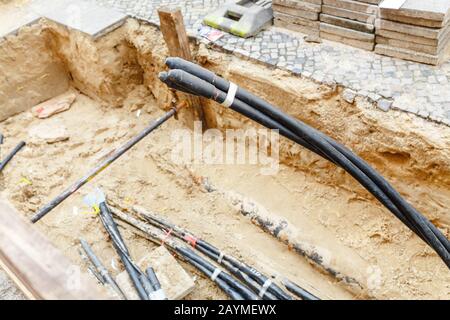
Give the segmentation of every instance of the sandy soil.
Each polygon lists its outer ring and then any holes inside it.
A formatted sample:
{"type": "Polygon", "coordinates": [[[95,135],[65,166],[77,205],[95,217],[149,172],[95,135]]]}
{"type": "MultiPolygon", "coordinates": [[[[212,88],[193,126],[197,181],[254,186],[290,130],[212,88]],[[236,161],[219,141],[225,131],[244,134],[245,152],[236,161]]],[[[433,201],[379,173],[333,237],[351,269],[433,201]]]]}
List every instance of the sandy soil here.
{"type": "MultiPolygon", "coordinates": [[[[370,286],[371,295],[378,298],[448,298],[448,272],[429,249],[386,212],[347,191],[322,185],[309,175],[283,165],[276,176],[262,176],[257,166],[194,166],[190,168],[175,165],[170,158],[170,150],[174,147],[170,137],[172,130],[181,125],[173,120],[148,138],[106,171],[55,210],[37,226],[73,261],[81,264],[77,249],[77,238],[83,237],[93,244],[94,249],[110,268],[120,265],[97,217],[84,212],[83,196],[97,187],[101,187],[107,194],[126,203],[143,205],[190,229],[226,250],[244,258],[248,262],[275,276],[287,276],[322,297],[334,299],[356,298],[330,277],[320,273],[300,257],[253,225],[249,220],[239,214],[221,194],[206,192],[197,182],[199,177],[206,177],[218,188],[237,191],[256,200],[270,210],[285,217],[297,226],[313,226],[320,235],[321,246],[334,245],[337,240],[341,247],[351,248],[353,254],[361,256],[368,264],[367,281],[374,275],[381,275],[380,286],[370,286]]],[[[30,216],[43,204],[96,163],[101,156],[128,139],[162,111],[153,108],[150,114],[145,112],[138,118],[135,111],[123,109],[107,109],[85,96],[80,94],[70,110],[46,120],[34,119],[30,112],[25,112],[2,123],[2,129],[8,140],[4,147],[9,149],[19,138],[28,141],[28,146],[3,174],[2,181],[2,195],[10,199],[20,211],[30,216]],[[66,140],[52,144],[28,134],[43,124],[55,131],[65,131],[66,140]]],[[[122,230],[134,257],[139,260],[154,245],[135,236],[128,230],[122,230]]],[[[189,298],[226,298],[209,281],[199,276],[199,288],[189,298]]]]}
{"type": "MultiPolygon", "coordinates": [[[[181,116],[179,121],[171,120],[54,211],[37,225],[73,262],[82,265],[78,252],[77,239],[83,236],[116,275],[120,272],[118,260],[97,217],[84,207],[83,197],[97,187],[126,204],[138,204],[163,215],[278,279],[285,276],[325,299],[345,299],[368,298],[387,299],[450,298],[450,276],[446,267],[433,252],[343,172],[290,143],[282,141],[280,172],[272,176],[261,175],[259,166],[193,165],[176,165],[169,156],[175,145],[171,138],[173,130],[186,127],[181,116]],[[330,264],[361,282],[361,290],[355,290],[318,270],[307,261],[255,226],[234,207],[226,195],[236,192],[250,198],[275,216],[288,220],[296,230],[300,239],[330,252],[330,264]],[[208,193],[199,181],[206,177],[219,191],[208,193]]],[[[130,21],[126,26],[95,42],[80,34],[46,22],[38,36],[45,40],[45,48],[37,45],[35,55],[44,50],[62,65],[78,95],[71,110],[40,121],[26,111],[1,122],[1,130],[7,139],[1,150],[9,150],[22,138],[28,145],[0,176],[0,193],[28,217],[83,174],[109,152],[131,137],[162,112],[176,96],[155,78],[162,69],[166,52],[161,37],[153,28],[130,21]]],[[[448,237],[450,195],[450,129],[398,112],[383,113],[362,101],[352,106],[341,100],[339,88],[323,86],[220,53],[216,53],[201,46],[194,46],[196,57],[202,63],[279,106],[284,110],[322,130],[351,147],[390,179],[402,194],[436,223],[448,237]]],[[[226,297],[213,284],[188,266],[182,265],[198,277],[197,288],[188,299],[220,299],[226,297]]],[[[207,104],[216,113],[219,129],[255,127],[249,122],[212,104],[207,104]]],[[[136,261],[155,246],[136,236],[129,230],[122,231],[136,261]]],[[[33,88],[36,84],[25,75],[22,84],[33,88]]]]}

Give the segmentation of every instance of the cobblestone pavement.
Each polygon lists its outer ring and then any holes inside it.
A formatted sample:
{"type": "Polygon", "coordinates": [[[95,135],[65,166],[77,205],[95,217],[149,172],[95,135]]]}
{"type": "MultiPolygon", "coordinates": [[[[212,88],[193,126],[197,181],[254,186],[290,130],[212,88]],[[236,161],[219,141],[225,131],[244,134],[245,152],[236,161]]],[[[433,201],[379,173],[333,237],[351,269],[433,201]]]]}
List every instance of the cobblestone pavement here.
{"type": "MultiPolygon", "coordinates": [[[[269,65],[275,66],[312,79],[319,82],[334,83],[341,85],[374,102],[383,110],[398,109],[416,114],[421,117],[450,125],[450,62],[438,67],[430,66],[378,55],[373,53],[331,42],[325,41],[321,44],[306,43],[303,39],[302,35],[285,31],[272,27],[253,38],[243,39],[228,34],[213,44],[219,48],[261,61],[269,65]]],[[[177,6],[181,7],[189,34],[196,35],[204,16],[226,0],[95,0],[100,4],[116,8],[125,12],[134,17],[148,21],[154,24],[159,24],[156,8],[163,5],[177,6]]]]}

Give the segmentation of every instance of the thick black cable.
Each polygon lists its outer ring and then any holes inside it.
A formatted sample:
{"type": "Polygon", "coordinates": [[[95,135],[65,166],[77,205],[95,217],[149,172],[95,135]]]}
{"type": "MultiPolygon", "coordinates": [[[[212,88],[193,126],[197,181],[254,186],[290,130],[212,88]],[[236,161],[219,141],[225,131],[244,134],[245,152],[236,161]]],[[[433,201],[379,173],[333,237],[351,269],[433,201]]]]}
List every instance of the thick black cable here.
{"type": "MultiPolygon", "coordinates": [[[[279,130],[280,134],[287,138],[304,146],[301,142],[300,138],[291,131],[287,129],[282,125],[268,117],[264,114],[252,108],[238,99],[235,99],[235,103],[231,108],[236,111],[249,118],[261,124],[266,127],[279,130]]],[[[410,223],[388,198],[384,196],[381,190],[378,190],[378,199],[389,208],[393,210],[398,214],[398,218],[403,222],[421,237],[425,242],[425,238],[416,230],[414,225],[410,223]]],[[[217,89],[213,89],[217,95],[213,94],[212,97],[207,97],[221,103],[220,98],[224,99],[225,93],[217,89]]],[[[188,93],[189,90],[185,90],[179,84],[177,89],[188,93]]],[[[173,81],[169,81],[166,83],[173,83],[173,81]]],[[[166,78],[162,81],[166,82],[166,78]]],[[[371,187],[376,188],[376,185],[371,187]]],[[[313,151],[312,149],[309,150],[313,151]]]]}
{"type": "MultiPolygon", "coordinates": [[[[320,135],[335,148],[344,155],[366,174],[369,178],[373,180],[378,186],[391,200],[392,204],[381,201],[386,207],[398,217],[400,211],[406,210],[409,214],[418,216],[433,232],[449,252],[450,250],[450,242],[445,237],[433,224],[402,198],[400,194],[375,170],[362,159],[347,148],[321,132],[284,113],[267,102],[242,88],[238,87],[236,98],[251,106],[288,127],[295,132],[297,126],[302,126],[320,135]]],[[[166,64],[172,69],[181,69],[197,77],[210,83],[223,92],[228,92],[230,86],[230,82],[218,76],[214,73],[191,62],[178,58],[168,58],[166,64]]],[[[423,240],[429,244],[424,238],[419,230],[411,223],[406,223],[410,229],[420,236],[423,240]]],[[[405,219],[399,218],[404,224],[406,219],[411,220],[406,215],[405,219]]],[[[323,158],[330,160],[328,157],[323,158]]]]}
{"type": "MultiPolygon", "coordinates": [[[[182,246],[170,239],[167,239],[167,235],[160,230],[152,226],[149,228],[150,224],[138,220],[116,209],[112,208],[112,212],[115,216],[144,233],[146,238],[159,245],[162,243],[174,253],[201,271],[206,274],[204,271],[208,272],[210,277],[211,277],[216,269],[213,265],[188,248],[182,246]]],[[[251,290],[241,284],[235,279],[225,272],[221,272],[213,281],[217,283],[224,283],[237,292],[235,296],[241,300],[246,299],[253,300],[257,299],[251,290]]]]}
{"type": "Polygon", "coordinates": [[[131,260],[128,249],[125,245],[123,240],[119,232],[116,223],[112,219],[110,211],[105,203],[100,203],[100,218],[104,226],[112,241],[113,245],[123,264],[139,296],[143,300],[149,300],[148,293],[144,285],[141,281],[141,276],[144,275],[134,264],[131,260]]]}
{"type": "MultiPolygon", "coordinates": [[[[239,293],[226,282],[220,278],[216,278],[214,281],[231,299],[236,300],[245,300],[243,296],[239,293]]],[[[209,278],[211,278],[213,273],[207,268],[203,265],[194,260],[189,258],[190,257],[183,257],[186,261],[197,269],[204,274],[209,278]]]]}
{"type": "MultiPolygon", "coordinates": [[[[235,97],[272,118],[285,125],[295,132],[297,126],[302,126],[320,135],[358,167],[371,179],[375,182],[378,186],[392,201],[399,210],[404,211],[411,215],[415,215],[430,228],[435,235],[448,251],[450,251],[450,242],[433,224],[402,198],[400,194],[375,170],[363,160],[343,145],[319,131],[286,114],[262,99],[254,95],[239,86],[235,97]],[[289,125],[293,123],[293,127],[289,125]]],[[[218,76],[214,73],[191,62],[178,58],[168,58],[166,64],[172,69],[181,69],[197,77],[210,83],[224,92],[228,92],[230,86],[230,82],[218,76]]],[[[382,202],[385,206],[398,217],[398,211],[390,204],[388,205],[382,202]],[[394,213],[394,209],[397,213],[394,213]]],[[[420,236],[419,230],[407,224],[414,232],[420,236]]],[[[424,241],[428,243],[422,236],[421,237],[424,241]]],[[[409,220],[407,214],[405,219],[409,220]]],[[[399,220],[405,223],[404,219],[399,220]]]]}
{"type": "MultiPolygon", "coordinates": [[[[172,234],[192,247],[205,255],[214,261],[218,262],[234,275],[246,283],[254,292],[259,294],[262,288],[269,279],[254,268],[250,267],[234,258],[225,254],[221,260],[221,251],[214,246],[203,240],[198,238],[188,231],[181,228],[167,221],[152,214],[141,212],[138,210],[134,210],[148,222],[156,227],[172,234]]],[[[272,300],[292,300],[292,297],[283,291],[279,286],[274,283],[271,283],[262,298],[272,300]]]]}
{"type": "MultiPolygon", "coordinates": [[[[323,139],[323,134],[317,132],[311,128],[296,120],[289,119],[285,114],[285,120],[296,132],[301,138],[320,149],[347,171],[364,186],[378,199],[384,204],[387,203],[390,210],[412,230],[415,232],[437,252],[450,268],[450,262],[449,253],[447,249],[448,241],[431,222],[427,223],[425,218],[417,213],[399,214],[394,205],[389,205],[388,199],[383,191],[359,168],[344,155],[337,150],[325,139],[323,139]]],[[[180,88],[187,88],[189,92],[194,92],[204,97],[209,98],[221,103],[226,100],[226,94],[207,82],[185,72],[180,70],[173,70],[166,74],[162,74],[161,79],[164,81],[168,79],[180,88]]],[[[238,99],[230,108],[240,112],[238,109],[247,109],[245,115],[262,124],[272,129],[277,129],[276,126],[270,126],[255,119],[255,110],[238,99]]],[[[257,117],[261,118],[260,113],[257,117]]],[[[402,208],[406,208],[403,204],[402,208]]],[[[267,123],[267,116],[265,120],[267,123]]],[[[390,194],[396,194],[391,192],[390,194]]]]}
{"type": "MultiPolygon", "coordinates": [[[[255,293],[245,286],[238,281],[233,278],[228,274],[224,272],[220,272],[218,278],[222,279],[228,283],[238,291],[245,299],[252,300],[259,300],[259,297],[255,293]]],[[[188,258],[195,261],[200,264],[201,264],[211,272],[214,272],[217,268],[213,265],[203,259],[193,251],[187,248],[185,248],[181,247],[176,248],[179,253],[188,258]]]]}

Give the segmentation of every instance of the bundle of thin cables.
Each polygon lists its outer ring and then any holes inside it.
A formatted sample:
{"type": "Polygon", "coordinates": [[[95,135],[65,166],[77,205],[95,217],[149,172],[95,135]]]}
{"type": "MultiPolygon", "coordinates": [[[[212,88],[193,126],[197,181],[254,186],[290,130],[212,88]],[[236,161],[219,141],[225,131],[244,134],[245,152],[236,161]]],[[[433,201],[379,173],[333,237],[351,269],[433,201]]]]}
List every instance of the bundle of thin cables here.
{"type": "Polygon", "coordinates": [[[270,129],[278,130],[281,135],[317,154],[327,160],[344,169],[364,187],[411,230],[415,233],[437,253],[450,269],[450,242],[441,231],[411,205],[373,168],[362,159],[346,147],[319,131],[292,117],[258,97],[230,82],[218,76],[212,72],[188,61],[178,58],[168,58],[165,63],[172,70],[160,73],[159,78],[172,89],[213,100],[245,116],[270,129]]]}

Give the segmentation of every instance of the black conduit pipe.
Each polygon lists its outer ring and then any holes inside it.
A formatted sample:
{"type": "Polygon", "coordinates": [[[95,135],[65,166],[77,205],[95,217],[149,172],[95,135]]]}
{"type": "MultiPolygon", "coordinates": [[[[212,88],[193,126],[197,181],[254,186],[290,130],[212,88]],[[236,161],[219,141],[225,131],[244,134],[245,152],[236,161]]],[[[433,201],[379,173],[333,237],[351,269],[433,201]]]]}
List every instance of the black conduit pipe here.
{"type": "MultiPolygon", "coordinates": [[[[0,162],[0,172],[4,171],[3,170],[6,166],[19,151],[24,147],[25,147],[26,143],[22,141],[8,154],[4,160],[0,162]]],[[[2,137],[2,143],[3,141],[3,135],[2,137]]]]}

